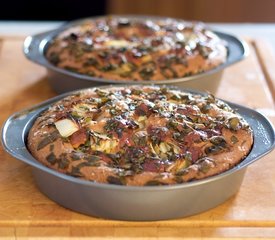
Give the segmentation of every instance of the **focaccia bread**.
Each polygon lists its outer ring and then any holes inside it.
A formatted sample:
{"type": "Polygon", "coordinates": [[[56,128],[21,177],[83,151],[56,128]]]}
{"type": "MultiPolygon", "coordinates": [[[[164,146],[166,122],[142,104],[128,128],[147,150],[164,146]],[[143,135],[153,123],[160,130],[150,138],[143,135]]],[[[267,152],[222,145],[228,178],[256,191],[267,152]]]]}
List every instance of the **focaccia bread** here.
{"type": "Polygon", "coordinates": [[[247,156],[251,149],[253,142],[253,133],[248,123],[227,104],[210,94],[200,95],[164,87],[150,86],[133,86],[125,87],[94,88],[83,90],[67,97],[53,104],[37,118],[28,134],[28,147],[33,156],[43,164],[62,173],[94,182],[127,185],[160,185],[181,183],[200,179],[219,174],[235,166],[247,156]]]}
{"type": "Polygon", "coordinates": [[[60,68],[93,77],[112,80],[153,80],[176,79],[204,72],[213,69],[227,61],[227,53],[226,42],[200,22],[188,22],[181,20],[167,18],[159,19],[133,18],[111,17],[103,17],[98,19],[84,21],[75,26],[69,28],[58,34],[49,45],[46,52],[46,58],[54,65],[60,68]]]}

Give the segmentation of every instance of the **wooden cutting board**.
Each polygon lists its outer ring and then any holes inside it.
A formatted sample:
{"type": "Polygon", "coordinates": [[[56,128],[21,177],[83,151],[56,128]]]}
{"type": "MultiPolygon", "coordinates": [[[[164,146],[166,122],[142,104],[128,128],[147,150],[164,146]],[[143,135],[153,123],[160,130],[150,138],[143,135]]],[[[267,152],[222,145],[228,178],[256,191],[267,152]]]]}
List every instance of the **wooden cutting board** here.
{"type": "MultiPolygon", "coordinates": [[[[275,237],[275,151],[249,166],[246,172],[243,183],[238,193],[226,202],[209,211],[186,218],[162,221],[142,222],[134,222],[107,220],[83,215],[64,208],[51,201],[38,190],[33,179],[30,167],[10,156],[0,146],[0,239],[22,239],[28,237],[36,239],[45,236],[54,239],[60,239],[72,236],[78,238],[90,236],[94,239],[123,239],[127,238],[138,239],[171,239],[179,237],[191,237],[195,238],[210,237],[222,238],[229,237],[243,238],[248,237],[275,237]]],[[[275,92],[275,60],[267,43],[259,40],[247,40],[250,48],[250,55],[244,60],[232,66],[225,70],[220,87],[216,95],[221,98],[258,110],[266,116],[275,124],[275,110],[274,106],[275,92]]],[[[29,61],[24,57],[22,50],[23,38],[1,38],[0,43],[0,125],[14,112],[31,106],[56,95],[48,85],[46,72],[44,68],[29,61]]]]}

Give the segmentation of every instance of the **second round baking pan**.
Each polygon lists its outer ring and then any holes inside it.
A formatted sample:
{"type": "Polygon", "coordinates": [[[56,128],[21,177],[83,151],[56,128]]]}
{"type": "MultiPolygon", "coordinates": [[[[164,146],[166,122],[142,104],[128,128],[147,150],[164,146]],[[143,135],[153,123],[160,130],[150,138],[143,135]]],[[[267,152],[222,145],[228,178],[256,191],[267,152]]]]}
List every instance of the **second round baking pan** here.
{"type": "MultiPolygon", "coordinates": [[[[233,35],[218,31],[214,31],[220,38],[227,42],[228,54],[226,62],[216,68],[203,73],[197,74],[191,76],[174,79],[154,81],[149,81],[117,80],[97,78],[72,72],[65,69],[59,68],[50,63],[45,57],[45,53],[52,40],[60,33],[66,29],[76,26],[86,21],[98,19],[102,17],[93,17],[72,21],[56,29],[49,31],[29,36],[25,39],[23,49],[25,56],[30,60],[45,67],[47,69],[49,82],[53,89],[58,93],[62,93],[78,89],[90,87],[107,84],[140,84],[145,85],[152,84],[161,84],[172,85],[187,88],[196,89],[202,91],[208,91],[212,93],[215,93],[219,85],[224,69],[235,63],[239,62],[248,55],[248,47],[245,41],[233,35]]],[[[117,17],[126,17],[132,19],[167,19],[163,17],[137,16],[122,15],[117,17]]]]}

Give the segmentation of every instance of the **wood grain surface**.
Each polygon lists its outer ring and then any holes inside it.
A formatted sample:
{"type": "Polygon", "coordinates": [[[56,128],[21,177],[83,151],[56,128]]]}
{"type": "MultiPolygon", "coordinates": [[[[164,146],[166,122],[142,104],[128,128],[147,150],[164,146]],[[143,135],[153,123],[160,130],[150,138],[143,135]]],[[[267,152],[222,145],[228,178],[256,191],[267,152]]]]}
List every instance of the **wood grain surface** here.
{"type": "MultiPolygon", "coordinates": [[[[208,238],[235,238],[239,239],[248,238],[271,238],[275,236],[275,150],[248,167],[241,187],[236,195],[217,207],[205,212],[186,218],[162,221],[142,222],[136,222],[118,221],[96,218],[77,213],[59,206],[42,194],[36,186],[29,166],[15,159],[5,152],[1,145],[0,150],[0,239],[65,239],[70,236],[76,239],[87,237],[91,239],[172,239],[183,237],[195,239],[208,238]]],[[[221,98],[258,110],[271,120],[275,126],[274,90],[275,76],[274,68],[275,64],[273,56],[269,55],[268,45],[261,41],[249,40],[250,54],[246,59],[232,66],[225,70],[219,89],[216,95],[221,98]]],[[[46,69],[31,62],[24,57],[22,49],[23,39],[17,38],[3,38],[0,42],[0,126],[13,113],[31,106],[56,95],[48,84],[46,69]]]]}

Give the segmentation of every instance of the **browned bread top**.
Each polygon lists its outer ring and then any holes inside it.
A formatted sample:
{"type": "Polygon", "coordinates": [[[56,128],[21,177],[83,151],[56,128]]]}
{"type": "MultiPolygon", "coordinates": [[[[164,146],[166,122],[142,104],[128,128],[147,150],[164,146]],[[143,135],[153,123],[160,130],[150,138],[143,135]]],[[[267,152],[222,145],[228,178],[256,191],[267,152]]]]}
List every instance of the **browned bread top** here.
{"type": "Polygon", "coordinates": [[[91,181],[114,184],[133,185],[151,185],[174,184],[201,179],[221,173],[233,167],[245,158],[251,149],[253,141],[252,131],[245,120],[231,109],[227,104],[211,95],[203,96],[166,88],[149,86],[145,87],[137,86],[132,87],[94,88],[78,92],[55,103],[37,118],[28,135],[28,147],[30,151],[37,160],[49,167],[63,173],[91,181]]]}
{"type": "Polygon", "coordinates": [[[227,57],[226,43],[222,40],[202,23],[198,22],[189,22],[169,18],[165,19],[154,20],[142,18],[103,17],[96,20],[89,20],[85,21],[80,24],[63,31],[53,39],[46,52],[46,57],[50,62],[58,67],[89,76],[113,80],[159,80],[180,78],[200,73],[215,68],[226,61],[227,57]]]}

